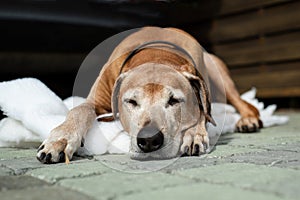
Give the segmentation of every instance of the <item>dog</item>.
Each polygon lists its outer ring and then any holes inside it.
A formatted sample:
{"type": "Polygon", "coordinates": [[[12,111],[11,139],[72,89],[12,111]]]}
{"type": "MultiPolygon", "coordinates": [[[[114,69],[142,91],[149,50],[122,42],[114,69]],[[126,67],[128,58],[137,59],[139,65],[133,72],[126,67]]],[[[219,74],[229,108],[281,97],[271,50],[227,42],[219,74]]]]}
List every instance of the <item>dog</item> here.
{"type": "Polygon", "coordinates": [[[233,105],[242,117],[236,124],[236,131],[241,132],[255,132],[263,127],[258,110],[248,103],[242,100],[229,74],[227,67],[223,61],[214,55],[204,52],[199,43],[190,35],[182,30],[173,28],[145,27],[127,37],[116,47],[93,85],[87,98],[86,102],[70,110],[64,122],[51,131],[50,135],[41,145],[38,150],[37,159],[44,164],[63,162],[71,158],[78,148],[82,145],[82,141],[97,116],[113,112],[113,117],[104,119],[108,121],[119,118],[124,129],[131,137],[131,159],[166,159],[175,157],[179,155],[190,156],[198,156],[209,150],[209,140],[206,128],[207,123],[215,124],[211,112],[211,95],[207,80],[201,75],[206,72],[209,78],[220,89],[224,87],[227,100],[233,105]],[[211,70],[215,65],[222,77],[222,86],[215,73],[211,70]],[[197,70],[197,66],[203,69],[202,71],[197,70]]]}

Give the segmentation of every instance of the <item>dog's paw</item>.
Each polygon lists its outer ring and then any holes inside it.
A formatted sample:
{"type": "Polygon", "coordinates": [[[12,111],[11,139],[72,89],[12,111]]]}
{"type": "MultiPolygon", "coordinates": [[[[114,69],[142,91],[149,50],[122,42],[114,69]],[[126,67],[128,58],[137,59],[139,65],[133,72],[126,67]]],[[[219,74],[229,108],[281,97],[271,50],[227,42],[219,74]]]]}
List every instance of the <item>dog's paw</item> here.
{"type": "Polygon", "coordinates": [[[74,152],[80,147],[81,143],[81,138],[78,137],[78,134],[72,133],[65,133],[65,132],[58,129],[54,129],[51,133],[48,139],[45,140],[40,146],[37,151],[37,158],[41,163],[48,164],[56,163],[61,162],[69,162],[69,159],[72,159],[74,152]]]}
{"type": "Polygon", "coordinates": [[[181,156],[199,156],[206,153],[208,150],[209,152],[209,139],[206,130],[204,134],[198,134],[192,135],[186,132],[183,138],[183,144],[182,144],[180,149],[181,153],[181,156]]]}
{"type": "Polygon", "coordinates": [[[263,123],[262,122],[259,118],[255,117],[243,117],[237,122],[236,127],[236,132],[247,133],[251,133],[259,131],[259,129],[263,127],[263,123]]]}

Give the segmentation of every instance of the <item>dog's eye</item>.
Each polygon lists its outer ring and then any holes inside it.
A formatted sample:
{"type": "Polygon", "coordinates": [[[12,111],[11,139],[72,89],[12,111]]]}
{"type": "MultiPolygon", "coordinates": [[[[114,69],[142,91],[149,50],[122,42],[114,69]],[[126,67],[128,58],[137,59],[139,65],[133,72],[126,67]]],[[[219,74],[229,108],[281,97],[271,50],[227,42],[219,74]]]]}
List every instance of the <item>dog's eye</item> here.
{"type": "Polygon", "coordinates": [[[125,102],[132,105],[134,107],[136,107],[138,105],[136,101],[132,99],[126,99],[125,102]]]}
{"type": "Polygon", "coordinates": [[[173,106],[176,104],[180,103],[180,100],[175,98],[172,96],[171,96],[168,101],[168,105],[173,106]]]}

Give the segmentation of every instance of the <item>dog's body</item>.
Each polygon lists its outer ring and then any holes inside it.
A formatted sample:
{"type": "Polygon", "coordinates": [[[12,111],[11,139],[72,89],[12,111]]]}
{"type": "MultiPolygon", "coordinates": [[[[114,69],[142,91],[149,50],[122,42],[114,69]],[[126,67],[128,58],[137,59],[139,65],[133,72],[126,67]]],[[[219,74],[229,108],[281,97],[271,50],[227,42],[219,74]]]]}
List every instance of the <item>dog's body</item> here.
{"type": "Polygon", "coordinates": [[[132,139],[131,146],[132,157],[137,159],[154,158],[171,158],[179,154],[192,155],[198,155],[206,151],[209,146],[209,141],[205,126],[207,122],[214,123],[210,111],[210,101],[209,87],[201,76],[206,70],[209,77],[221,92],[223,86],[228,100],[241,113],[241,118],[237,124],[237,130],[241,132],[253,132],[259,129],[262,125],[259,119],[259,113],[255,108],[241,99],[230,77],[226,66],[220,59],[203,51],[201,47],[193,37],[179,29],[169,28],[146,27],[128,37],[118,45],[101,71],[91,90],[86,102],[70,111],[64,123],[52,131],[49,138],[45,140],[39,149],[37,157],[41,162],[48,163],[62,162],[66,155],[70,158],[80,146],[81,142],[97,115],[113,112],[115,119],[118,113],[125,131],[129,133],[132,139]],[[217,67],[217,69],[222,76],[224,87],[218,76],[214,74],[213,67],[217,67]]]}

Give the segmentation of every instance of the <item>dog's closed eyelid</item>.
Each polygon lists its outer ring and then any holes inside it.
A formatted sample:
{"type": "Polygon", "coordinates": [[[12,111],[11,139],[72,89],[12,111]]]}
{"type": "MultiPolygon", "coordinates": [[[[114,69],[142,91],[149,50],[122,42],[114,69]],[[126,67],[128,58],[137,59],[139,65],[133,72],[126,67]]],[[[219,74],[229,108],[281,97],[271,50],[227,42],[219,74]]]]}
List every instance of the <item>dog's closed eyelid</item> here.
{"type": "Polygon", "coordinates": [[[139,105],[138,104],[136,100],[132,99],[125,99],[124,102],[130,104],[135,107],[139,105]]]}
{"type": "Polygon", "coordinates": [[[172,97],[171,95],[167,103],[167,106],[174,106],[174,105],[185,101],[184,100],[183,98],[177,98],[172,95],[172,97]]]}

